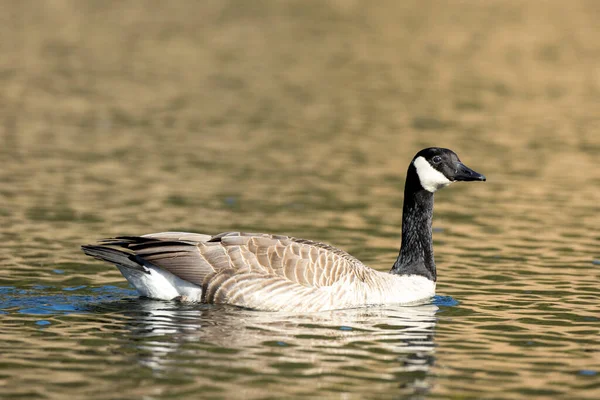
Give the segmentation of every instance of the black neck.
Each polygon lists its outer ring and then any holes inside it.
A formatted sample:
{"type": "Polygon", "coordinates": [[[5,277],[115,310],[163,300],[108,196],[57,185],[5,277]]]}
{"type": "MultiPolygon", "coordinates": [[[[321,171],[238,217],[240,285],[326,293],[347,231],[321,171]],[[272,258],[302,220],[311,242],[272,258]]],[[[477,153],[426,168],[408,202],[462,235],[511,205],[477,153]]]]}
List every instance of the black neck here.
{"type": "Polygon", "coordinates": [[[437,277],[432,244],[432,222],[434,198],[432,193],[422,188],[415,167],[411,164],[408,170],[404,194],[402,229],[402,243],[398,257],[390,272],[394,274],[405,275],[418,275],[423,276],[435,282],[437,277]]]}

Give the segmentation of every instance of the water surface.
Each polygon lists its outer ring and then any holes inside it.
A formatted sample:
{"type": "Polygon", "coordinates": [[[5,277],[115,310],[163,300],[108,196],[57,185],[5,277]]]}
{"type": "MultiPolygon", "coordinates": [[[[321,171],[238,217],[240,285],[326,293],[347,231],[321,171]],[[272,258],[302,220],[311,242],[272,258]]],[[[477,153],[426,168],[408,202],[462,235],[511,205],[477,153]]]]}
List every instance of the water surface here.
{"type": "Polygon", "coordinates": [[[600,61],[599,5],[593,1],[535,3],[522,1],[407,2],[317,1],[96,2],[96,1],[6,2],[0,15],[0,197],[0,266],[0,391],[5,398],[292,398],[559,398],[596,399],[600,397],[600,235],[599,231],[600,61]],[[403,181],[408,162],[419,149],[432,145],[453,148],[467,165],[489,177],[486,183],[456,184],[436,194],[434,237],[438,275],[438,297],[421,307],[381,307],[310,314],[267,313],[213,305],[188,305],[139,299],[116,269],[85,257],[78,247],[102,237],[173,230],[213,233],[235,230],[281,233],[323,241],[344,249],[378,270],[389,270],[399,248],[403,181]]]}

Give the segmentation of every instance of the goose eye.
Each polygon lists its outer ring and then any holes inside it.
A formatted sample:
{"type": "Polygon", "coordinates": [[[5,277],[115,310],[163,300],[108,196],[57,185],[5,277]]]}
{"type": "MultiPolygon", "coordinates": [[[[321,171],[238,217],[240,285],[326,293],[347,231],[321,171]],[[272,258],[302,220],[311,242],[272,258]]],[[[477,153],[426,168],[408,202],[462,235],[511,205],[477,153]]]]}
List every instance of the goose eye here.
{"type": "Polygon", "coordinates": [[[435,156],[432,158],[432,162],[436,164],[439,164],[442,160],[443,159],[439,156],[435,156]]]}

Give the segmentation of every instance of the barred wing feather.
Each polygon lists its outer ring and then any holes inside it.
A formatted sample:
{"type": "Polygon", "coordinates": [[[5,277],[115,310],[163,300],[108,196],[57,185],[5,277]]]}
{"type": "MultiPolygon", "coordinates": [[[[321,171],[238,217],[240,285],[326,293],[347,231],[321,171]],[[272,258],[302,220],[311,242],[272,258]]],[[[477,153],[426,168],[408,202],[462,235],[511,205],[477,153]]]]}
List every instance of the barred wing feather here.
{"type": "Polygon", "coordinates": [[[121,237],[104,241],[101,246],[116,248],[166,271],[184,280],[202,287],[202,301],[213,303],[225,303],[244,307],[268,310],[295,310],[312,311],[343,307],[361,295],[356,292],[357,284],[370,282],[375,271],[369,268],[346,252],[325,244],[286,236],[232,232],[212,236],[174,232],[146,235],[142,237],[121,237]]]}

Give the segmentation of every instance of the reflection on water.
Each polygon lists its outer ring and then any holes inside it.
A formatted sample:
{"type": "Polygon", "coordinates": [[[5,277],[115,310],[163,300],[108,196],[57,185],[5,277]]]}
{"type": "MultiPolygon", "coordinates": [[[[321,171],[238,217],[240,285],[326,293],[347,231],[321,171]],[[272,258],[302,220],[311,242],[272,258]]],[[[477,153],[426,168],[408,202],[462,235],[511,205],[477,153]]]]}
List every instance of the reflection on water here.
{"type": "Polygon", "coordinates": [[[600,398],[599,226],[600,66],[599,2],[525,1],[267,1],[137,2],[57,1],[4,2],[0,18],[0,268],[0,385],[2,396],[33,398],[276,398],[298,396],[344,398],[600,398]],[[237,230],[279,233],[319,240],[343,248],[377,270],[389,270],[399,249],[404,174],[409,160],[419,149],[433,145],[453,148],[467,164],[489,177],[485,185],[455,185],[436,194],[434,241],[439,279],[435,305],[412,308],[374,308],[305,315],[263,313],[218,306],[186,306],[137,299],[116,269],[84,257],[78,247],[102,237],[173,230],[210,233],[237,230]]]}
{"type": "MultiPolygon", "coordinates": [[[[273,389],[291,394],[322,395],[329,392],[346,391],[349,383],[360,391],[370,390],[374,393],[384,393],[391,390],[397,393],[419,393],[429,389],[428,372],[434,361],[434,347],[435,305],[390,309],[374,308],[302,315],[298,314],[259,312],[228,307],[210,306],[182,307],[175,304],[152,301],[141,301],[135,304],[136,317],[126,324],[139,352],[138,362],[161,377],[184,371],[194,377],[194,386],[210,385],[218,387],[223,393],[235,394],[246,386],[255,387],[256,395],[261,394],[261,383],[272,381],[273,389]],[[319,380],[318,387],[300,385],[291,383],[299,378],[319,380]]],[[[116,311],[124,311],[125,305],[117,303],[116,311]]],[[[129,303],[125,309],[132,311],[129,303]]]]}

